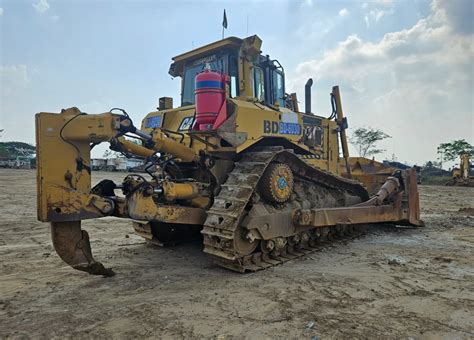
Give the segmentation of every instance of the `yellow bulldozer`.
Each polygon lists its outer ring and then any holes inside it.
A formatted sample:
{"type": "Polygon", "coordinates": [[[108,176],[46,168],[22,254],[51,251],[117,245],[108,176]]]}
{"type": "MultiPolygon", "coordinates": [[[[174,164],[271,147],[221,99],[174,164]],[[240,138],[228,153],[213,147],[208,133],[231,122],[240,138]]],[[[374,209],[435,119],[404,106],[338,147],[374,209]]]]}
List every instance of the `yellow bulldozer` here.
{"type": "Polygon", "coordinates": [[[130,219],[136,232],[150,242],[162,245],[173,244],[197,232],[202,238],[204,252],[212,256],[217,264],[239,272],[254,271],[276,265],[314,251],[320,242],[353,233],[362,225],[381,223],[415,226],[422,226],[415,171],[410,170],[387,173],[376,181],[361,171],[351,173],[346,135],[347,121],[343,114],[339,89],[336,85],[329,96],[333,111],[327,118],[311,113],[311,78],[305,85],[305,112],[299,112],[296,94],[286,94],[284,69],[278,61],[261,53],[261,39],[255,35],[244,39],[230,37],[174,57],[169,70],[170,75],[181,78],[181,106],[173,107],[172,98],[160,97],[158,110],[147,114],[137,128],[125,110],[115,108],[101,114],[86,114],[75,108],[63,109],[59,114],[41,112],[36,115],[38,220],[51,223],[52,242],[59,256],[72,267],[92,274],[113,275],[113,271],[93,258],[87,232],[81,229],[81,220],[112,216],[130,219]],[[128,174],[120,184],[106,179],[91,187],[91,149],[100,142],[109,142],[111,149],[130,157],[142,157],[146,163],[146,174],[128,174]]]}
{"type": "Polygon", "coordinates": [[[471,172],[470,153],[461,153],[460,156],[460,164],[459,168],[454,168],[452,171],[452,177],[450,181],[445,184],[451,186],[474,186],[474,176],[471,176],[471,172]]]}

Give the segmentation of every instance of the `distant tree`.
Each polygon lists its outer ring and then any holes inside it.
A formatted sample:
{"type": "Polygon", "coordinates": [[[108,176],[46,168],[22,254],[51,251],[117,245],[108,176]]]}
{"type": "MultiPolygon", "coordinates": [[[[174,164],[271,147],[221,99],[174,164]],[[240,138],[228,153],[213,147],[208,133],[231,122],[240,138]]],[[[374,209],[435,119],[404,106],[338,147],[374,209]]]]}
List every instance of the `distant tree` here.
{"type": "Polygon", "coordinates": [[[380,129],[375,129],[370,127],[366,128],[362,127],[354,130],[350,139],[349,138],[350,143],[356,146],[358,150],[359,156],[364,157],[375,155],[381,153],[385,151],[384,149],[377,149],[376,145],[378,142],[391,137],[380,129]]]}
{"type": "Polygon", "coordinates": [[[423,166],[423,168],[430,168],[428,169],[435,168],[441,168],[441,162],[433,161],[430,161],[426,162],[423,166]]]}
{"type": "Polygon", "coordinates": [[[459,158],[460,155],[467,153],[474,157],[474,147],[470,144],[464,139],[459,140],[455,140],[451,142],[446,143],[442,143],[437,147],[437,152],[440,156],[441,163],[443,160],[448,161],[453,161],[459,158]]]}
{"type": "Polygon", "coordinates": [[[28,157],[36,153],[36,148],[32,145],[27,143],[21,142],[17,142],[0,142],[0,157],[14,158],[18,156],[28,157]]]}

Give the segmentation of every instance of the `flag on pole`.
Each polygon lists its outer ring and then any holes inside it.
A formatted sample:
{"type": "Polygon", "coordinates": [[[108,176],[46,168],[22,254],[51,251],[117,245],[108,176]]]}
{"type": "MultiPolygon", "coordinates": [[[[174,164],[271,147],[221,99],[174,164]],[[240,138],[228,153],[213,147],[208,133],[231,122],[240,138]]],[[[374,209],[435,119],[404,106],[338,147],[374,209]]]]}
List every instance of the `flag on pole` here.
{"type": "Polygon", "coordinates": [[[228,24],[227,21],[226,12],[224,8],[223,19],[223,20],[222,24],[223,28],[227,29],[228,24]]]}

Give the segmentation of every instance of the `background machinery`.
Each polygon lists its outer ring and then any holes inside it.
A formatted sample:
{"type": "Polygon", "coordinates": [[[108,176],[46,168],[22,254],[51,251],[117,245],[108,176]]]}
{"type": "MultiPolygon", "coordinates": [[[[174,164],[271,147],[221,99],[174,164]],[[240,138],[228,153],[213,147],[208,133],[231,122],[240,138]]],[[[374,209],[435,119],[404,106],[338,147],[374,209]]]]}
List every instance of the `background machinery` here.
{"type": "Polygon", "coordinates": [[[460,155],[460,164],[459,168],[454,168],[452,171],[452,177],[450,181],[445,185],[464,186],[474,186],[474,177],[470,175],[471,171],[470,154],[468,153],[464,153],[460,155]]]}
{"type": "Polygon", "coordinates": [[[239,272],[259,270],[311,252],[320,241],[350,233],[360,224],[387,223],[421,226],[416,178],[413,170],[386,173],[369,192],[363,184],[367,179],[366,174],[351,174],[345,132],[347,121],[343,114],[339,89],[334,87],[331,94],[333,112],[328,119],[311,113],[311,79],[306,85],[305,112],[299,112],[296,94],[286,94],[284,71],[279,62],[261,54],[261,41],[257,35],[242,39],[230,37],[174,57],[169,73],[182,79],[181,107],[173,108],[172,98],[160,97],[159,110],[146,115],[139,130],[124,110],[115,109],[99,114],[85,114],[75,107],[60,112],[36,114],[38,215],[40,221],[51,222],[52,240],[57,253],[69,265],[92,274],[113,275],[112,271],[93,259],[87,232],[81,229],[81,220],[109,216],[131,219],[136,232],[151,242],[163,245],[172,244],[194,233],[202,233],[204,252],[213,257],[218,264],[239,272]],[[128,156],[141,157],[147,161],[146,174],[130,174],[119,184],[106,179],[91,188],[90,149],[100,142],[109,142],[111,148],[128,156]],[[338,176],[340,165],[345,169],[345,177],[338,176]],[[130,141],[130,137],[137,138],[138,144],[130,141]]]}

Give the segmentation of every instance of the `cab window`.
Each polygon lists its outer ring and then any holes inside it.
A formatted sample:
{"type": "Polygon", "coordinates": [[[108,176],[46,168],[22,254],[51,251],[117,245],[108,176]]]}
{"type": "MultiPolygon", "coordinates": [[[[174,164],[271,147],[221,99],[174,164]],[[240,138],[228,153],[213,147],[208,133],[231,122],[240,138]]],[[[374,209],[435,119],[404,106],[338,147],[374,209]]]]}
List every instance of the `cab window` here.
{"type": "Polygon", "coordinates": [[[263,70],[259,67],[254,67],[254,96],[258,102],[264,102],[265,100],[264,79],[264,74],[263,70]]]}
{"type": "Polygon", "coordinates": [[[271,73],[273,73],[273,103],[274,105],[277,101],[279,103],[280,107],[285,107],[284,92],[284,83],[283,76],[282,72],[278,70],[275,70],[271,73]]]}
{"type": "Polygon", "coordinates": [[[239,95],[239,91],[238,72],[238,63],[237,58],[235,54],[231,54],[229,57],[229,65],[230,87],[230,94],[231,98],[235,98],[239,95]]]}
{"type": "Polygon", "coordinates": [[[230,76],[230,87],[231,97],[236,97],[239,95],[238,82],[238,63],[235,53],[220,55],[221,56],[211,55],[191,62],[185,66],[182,84],[182,106],[191,105],[195,104],[195,78],[198,73],[202,72],[207,64],[209,64],[212,71],[221,72],[230,76]]]}
{"type": "Polygon", "coordinates": [[[226,73],[228,68],[227,61],[227,56],[221,56],[217,57],[213,55],[211,56],[205,57],[194,61],[185,66],[184,71],[184,77],[182,83],[183,87],[181,97],[181,106],[193,105],[195,101],[194,92],[196,86],[195,81],[197,74],[202,72],[208,63],[212,71],[221,72],[226,73]]]}
{"type": "MultiPolygon", "coordinates": [[[[197,74],[203,71],[205,67],[205,63],[198,63],[200,64],[186,66],[184,74],[182,94],[182,106],[191,105],[195,104],[195,78],[197,74]]],[[[216,71],[220,71],[220,67],[222,67],[222,63],[218,63],[218,60],[213,60],[215,61],[209,62],[211,70],[216,71]]]]}

